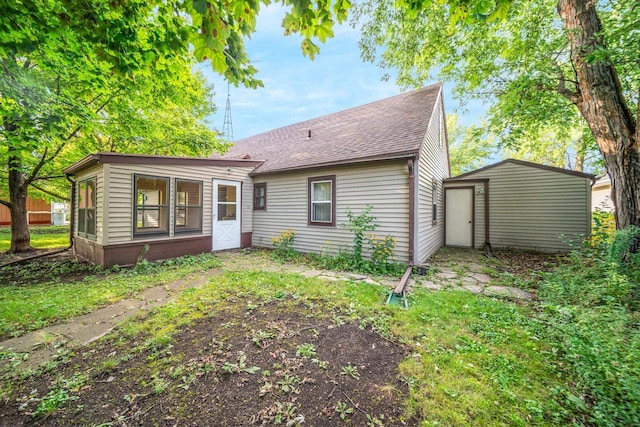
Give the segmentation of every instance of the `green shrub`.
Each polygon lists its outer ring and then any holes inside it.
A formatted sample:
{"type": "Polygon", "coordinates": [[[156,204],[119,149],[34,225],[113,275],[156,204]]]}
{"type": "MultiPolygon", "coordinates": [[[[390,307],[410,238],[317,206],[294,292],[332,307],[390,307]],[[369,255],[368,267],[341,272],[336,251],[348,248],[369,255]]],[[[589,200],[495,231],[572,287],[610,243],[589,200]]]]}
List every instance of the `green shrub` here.
{"type": "Polygon", "coordinates": [[[592,229],[591,240],[590,242],[592,246],[596,247],[602,244],[610,243],[615,234],[615,218],[614,213],[597,210],[592,213],[592,229]]]}
{"type": "Polygon", "coordinates": [[[628,255],[626,262],[620,262],[623,256],[640,233],[638,229],[631,228],[614,234],[612,239],[600,241],[596,246],[574,251],[567,257],[568,262],[545,276],[540,288],[540,295],[544,309],[541,315],[552,341],[557,343],[555,350],[574,379],[574,384],[564,392],[567,403],[574,408],[579,417],[578,423],[601,425],[640,425],[640,332],[639,289],[638,276],[640,268],[640,259],[637,254],[628,255]]]}
{"type": "Polygon", "coordinates": [[[396,245],[396,240],[394,236],[388,235],[384,237],[379,237],[373,234],[367,236],[367,238],[371,252],[371,259],[374,264],[387,264],[394,261],[394,253],[396,245]]]}
{"type": "Polygon", "coordinates": [[[293,247],[295,240],[296,234],[296,230],[284,230],[277,236],[272,238],[272,242],[274,249],[274,253],[276,258],[283,259],[290,259],[295,255],[295,251],[293,247]]]}
{"type": "Polygon", "coordinates": [[[364,232],[373,231],[379,226],[373,222],[377,219],[369,213],[373,210],[373,205],[368,205],[359,215],[355,215],[350,208],[345,209],[349,222],[348,224],[341,224],[342,227],[347,229],[353,233],[353,256],[355,261],[359,263],[363,261],[362,253],[365,240],[364,232]]]}

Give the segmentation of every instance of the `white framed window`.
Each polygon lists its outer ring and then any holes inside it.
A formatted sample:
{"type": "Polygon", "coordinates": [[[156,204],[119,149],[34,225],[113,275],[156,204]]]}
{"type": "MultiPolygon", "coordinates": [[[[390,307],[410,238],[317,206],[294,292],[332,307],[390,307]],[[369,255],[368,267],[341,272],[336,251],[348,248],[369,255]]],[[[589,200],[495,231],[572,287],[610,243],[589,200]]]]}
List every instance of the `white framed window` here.
{"type": "Polygon", "coordinates": [[[309,216],[308,221],[309,225],[335,226],[335,188],[336,182],[335,175],[330,176],[312,177],[308,178],[308,204],[309,216]]]}

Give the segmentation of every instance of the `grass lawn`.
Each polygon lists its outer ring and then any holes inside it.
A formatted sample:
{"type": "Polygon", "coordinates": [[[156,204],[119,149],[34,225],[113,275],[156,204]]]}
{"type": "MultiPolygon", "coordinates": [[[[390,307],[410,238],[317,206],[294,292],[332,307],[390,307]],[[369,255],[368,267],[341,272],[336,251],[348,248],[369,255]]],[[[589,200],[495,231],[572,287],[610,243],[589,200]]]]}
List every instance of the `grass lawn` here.
{"type": "MultiPolygon", "coordinates": [[[[69,245],[69,226],[30,226],[31,246],[38,249],[43,249],[62,248],[69,245]]],[[[0,227],[0,251],[8,250],[10,248],[11,240],[11,232],[10,227],[0,227]]]]}
{"type": "Polygon", "coordinates": [[[115,269],[106,270],[70,259],[44,261],[30,264],[4,267],[0,272],[1,276],[7,278],[4,282],[10,286],[0,286],[0,339],[19,335],[87,312],[91,310],[120,300],[134,293],[149,287],[168,283],[191,274],[219,266],[220,262],[213,256],[207,254],[200,256],[187,256],[161,263],[142,263],[132,269],[124,270],[115,269]],[[76,280],[82,276],[84,280],[76,280]]]}
{"type": "MultiPolygon", "coordinates": [[[[412,293],[409,310],[383,305],[388,288],[352,281],[332,282],[293,274],[258,271],[230,264],[223,275],[213,277],[205,287],[185,289],[176,301],[126,323],[99,342],[72,353],[61,348],[59,357],[40,371],[24,376],[6,376],[0,394],[0,423],[19,424],[45,419],[50,424],[121,425],[137,422],[147,424],[249,425],[253,424],[324,425],[547,425],[572,423],[572,408],[564,393],[569,383],[532,308],[459,291],[432,292],[420,289],[412,293]]],[[[21,315],[6,321],[12,330],[30,328],[19,319],[38,315],[37,301],[49,301],[58,308],[88,291],[98,296],[112,292],[130,292],[131,282],[165,279],[169,273],[163,267],[148,277],[111,274],[80,283],[81,293],[75,293],[73,284],[58,285],[66,294],[34,286],[27,290],[9,287],[0,298],[3,304],[24,304],[21,315]]],[[[7,318],[15,306],[4,305],[0,317],[7,318]]],[[[4,351],[3,359],[16,362],[21,357],[4,351]]],[[[179,265],[171,274],[176,278],[185,267],[179,265]]]]}

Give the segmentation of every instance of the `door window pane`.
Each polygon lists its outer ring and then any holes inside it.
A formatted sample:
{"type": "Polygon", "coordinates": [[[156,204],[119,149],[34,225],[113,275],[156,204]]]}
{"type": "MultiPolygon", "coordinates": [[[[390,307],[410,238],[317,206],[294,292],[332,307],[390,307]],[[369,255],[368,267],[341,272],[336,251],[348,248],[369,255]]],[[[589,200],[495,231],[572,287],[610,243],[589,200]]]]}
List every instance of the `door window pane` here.
{"type": "Polygon", "coordinates": [[[236,186],[232,186],[220,184],[218,184],[218,202],[231,202],[236,203],[236,186]]]}
{"type": "Polygon", "coordinates": [[[236,207],[235,203],[230,204],[219,202],[218,205],[218,221],[222,221],[235,220],[236,218],[236,207]]]}

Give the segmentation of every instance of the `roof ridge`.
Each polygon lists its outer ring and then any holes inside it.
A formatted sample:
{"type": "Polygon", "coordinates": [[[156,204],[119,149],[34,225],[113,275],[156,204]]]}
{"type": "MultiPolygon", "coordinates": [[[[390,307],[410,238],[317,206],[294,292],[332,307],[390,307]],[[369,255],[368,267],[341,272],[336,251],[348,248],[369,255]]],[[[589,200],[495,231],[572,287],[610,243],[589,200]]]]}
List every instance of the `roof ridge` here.
{"type": "Polygon", "coordinates": [[[333,116],[343,114],[346,112],[360,109],[364,109],[374,104],[387,102],[393,99],[400,97],[408,96],[412,94],[431,89],[439,88],[443,87],[443,83],[441,81],[405,92],[403,92],[380,99],[368,102],[367,103],[350,107],[330,113],[282,126],[252,135],[235,141],[235,143],[241,142],[245,140],[257,138],[257,137],[279,131],[294,126],[298,126],[308,122],[315,121],[333,116]]]}

